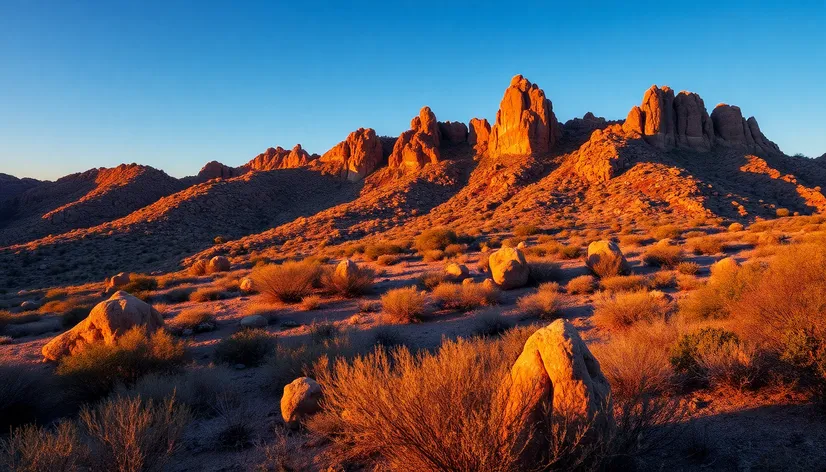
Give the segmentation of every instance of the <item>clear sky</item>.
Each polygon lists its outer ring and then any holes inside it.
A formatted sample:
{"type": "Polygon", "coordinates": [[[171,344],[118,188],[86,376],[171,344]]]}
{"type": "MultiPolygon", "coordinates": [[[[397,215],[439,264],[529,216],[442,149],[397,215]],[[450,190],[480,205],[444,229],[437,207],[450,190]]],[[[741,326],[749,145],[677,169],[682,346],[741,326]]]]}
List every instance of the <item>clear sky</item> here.
{"type": "Polygon", "coordinates": [[[521,73],[544,89],[561,122],[589,111],[608,118],[622,119],[652,83],[700,93],[710,111],[719,101],[739,105],[746,116],[756,116],[765,134],[789,154],[819,155],[826,152],[826,1],[762,2],[758,1],[626,2],[408,2],[162,1],[0,0],[0,172],[49,179],[90,168],[136,162],[160,168],[175,176],[193,175],[210,159],[238,166],[269,147],[301,144],[310,152],[322,153],[359,127],[372,127],[382,135],[399,135],[422,105],[429,105],[440,120],[494,119],[503,92],[513,74],[521,73]]]}

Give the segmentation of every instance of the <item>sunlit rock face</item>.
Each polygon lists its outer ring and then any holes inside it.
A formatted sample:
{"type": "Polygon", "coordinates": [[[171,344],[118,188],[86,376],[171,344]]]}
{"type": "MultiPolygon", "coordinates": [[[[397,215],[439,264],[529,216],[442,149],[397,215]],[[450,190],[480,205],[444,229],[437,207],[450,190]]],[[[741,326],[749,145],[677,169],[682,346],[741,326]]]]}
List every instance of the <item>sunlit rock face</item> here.
{"type": "Polygon", "coordinates": [[[510,85],[506,90],[497,113],[496,121],[491,130],[488,147],[488,151],[491,157],[510,155],[536,155],[547,154],[559,139],[561,132],[553,110],[551,101],[546,98],[544,91],[520,75],[516,75],[512,80],[510,85]]]}

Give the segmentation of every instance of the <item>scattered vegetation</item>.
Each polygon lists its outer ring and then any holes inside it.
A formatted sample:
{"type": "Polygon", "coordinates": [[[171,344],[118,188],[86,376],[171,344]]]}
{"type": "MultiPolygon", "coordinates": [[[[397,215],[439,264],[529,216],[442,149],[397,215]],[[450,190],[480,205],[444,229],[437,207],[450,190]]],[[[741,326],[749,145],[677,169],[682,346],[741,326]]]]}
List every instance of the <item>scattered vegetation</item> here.
{"type": "Polygon", "coordinates": [[[323,272],[321,280],[323,286],[329,291],[348,298],[356,297],[365,294],[372,288],[375,277],[375,272],[368,267],[358,266],[354,270],[348,271],[339,271],[329,268],[323,272]]]}
{"type": "Polygon", "coordinates": [[[419,253],[424,253],[427,251],[438,250],[443,251],[450,245],[458,242],[458,238],[456,234],[453,230],[446,228],[434,228],[423,231],[414,241],[414,246],[419,253]]]}
{"type": "Polygon", "coordinates": [[[317,262],[309,261],[298,262],[290,261],[279,265],[267,265],[254,269],[251,276],[257,289],[266,300],[274,302],[299,303],[305,296],[310,295],[320,276],[320,267],[317,262]]]}
{"type": "Polygon", "coordinates": [[[643,321],[652,322],[665,319],[670,310],[670,304],[663,294],[656,292],[649,292],[645,290],[630,292],[623,292],[610,295],[602,295],[596,298],[594,312],[592,318],[595,324],[601,327],[615,329],[621,329],[629,327],[638,322],[643,321]]]}
{"type": "Polygon", "coordinates": [[[578,276],[570,280],[566,286],[566,291],[570,294],[588,294],[593,292],[596,286],[596,279],[590,275],[581,275],[583,276],[578,276]]]}
{"type": "Polygon", "coordinates": [[[426,309],[426,301],[424,296],[414,287],[408,287],[389,290],[381,297],[382,311],[389,319],[396,322],[407,323],[421,320],[425,313],[426,309]]]}
{"type": "Polygon", "coordinates": [[[531,316],[537,316],[543,319],[553,319],[557,317],[562,306],[560,298],[559,287],[557,283],[550,282],[541,284],[536,293],[526,295],[518,299],[517,304],[518,308],[525,313],[531,316]]]}
{"type": "Polygon", "coordinates": [[[263,329],[246,329],[237,332],[227,338],[223,339],[216,347],[215,352],[215,359],[219,362],[231,365],[242,365],[250,367],[254,367],[260,365],[267,357],[273,353],[276,343],[275,337],[263,329]]]}
{"type": "Polygon", "coordinates": [[[446,282],[435,287],[431,294],[432,298],[441,308],[465,311],[471,310],[483,306],[489,306],[496,303],[499,295],[499,291],[495,286],[478,283],[461,284],[446,282]]]}

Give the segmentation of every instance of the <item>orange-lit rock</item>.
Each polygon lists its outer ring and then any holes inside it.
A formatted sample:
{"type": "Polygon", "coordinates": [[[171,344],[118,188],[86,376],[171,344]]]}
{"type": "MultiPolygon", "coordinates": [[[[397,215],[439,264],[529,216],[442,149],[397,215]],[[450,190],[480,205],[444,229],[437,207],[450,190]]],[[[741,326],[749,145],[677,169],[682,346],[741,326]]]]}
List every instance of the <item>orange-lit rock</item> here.
{"type": "Polygon", "coordinates": [[[711,117],[714,127],[716,143],[724,146],[745,148],[751,152],[766,153],[779,152],[779,147],[763,135],[755,118],[744,119],[740,107],[724,104],[718,104],[712,112],[711,117]]]}
{"type": "Polygon", "coordinates": [[[644,95],[641,109],[644,119],[643,121],[644,125],[643,131],[646,141],[655,146],[662,149],[666,149],[673,148],[676,143],[674,129],[675,129],[674,110],[674,94],[673,90],[666,86],[661,88],[653,84],[644,95]]]}
{"type": "Polygon", "coordinates": [[[484,154],[487,150],[491,128],[491,127],[487,119],[471,118],[468,137],[468,143],[475,148],[478,154],[484,154]]]}
{"type": "Polygon", "coordinates": [[[547,154],[559,139],[560,129],[553,111],[551,101],[546,98],[543,90],[520,75],[516,75],[512,80],[510,85],[506,90],[498,111],[495,124],[491,130],[488,149],[491,156],[547,154]]]}
{"type": "Polygon", "coordinates": [[[211,161],[204,165],[197,175],[197,179],[200,181],[205,181],[217,178],[225,178],[223,179],[234,177],[242,174],[243,170],[234,168],[223,164],[217,161],[211,161]]]}
{"type": "Polygon", "coordinates": [[[388,161],[389,167],[407,170],[417,170],[429,163],[437,163],[440,158],[439,147],[441,140],[439,128],[435,115],[428,106],[424,106],[418,116],[411,121],[411,129],[402,133],[396,142],[388,161]]]}
{"type": "Polygon", "coordinates": [[[263,171],[281,169],[302,167],[310,163],[314,158],[298,144],[292,150],[288,151],[279,146],[275,148],[268,148],[264,153],[260,154],[242,167],[250,170],[263,171]]]}
{"type": "Polygon", "coordinates": [[[629,112],[625,121],[623,125],[623,130],[630,133],[637,133],[642,135],[644,131],[644,116],[642,111],[639,106],[634,106],[629,112]]]}
{"type": "Polygon", "coordinates": [[[438,125],[442,141],[452,144],[457,144],[467,142],[468,136],[468,127],[464,123],[447,121],[448,122],[439,122],[438,125]]]}
{"type": "Polygon", "coordinates": [[[319,158],[319,163],[325,168],[350,181],[359,181],[371,173],[383,163],[382,143],[372,128],[360,128],[349,134],[346,140],[342,141],[319,158]]]}
{"type": "Polygon", "coordinates": [[[674,98],[675,131],[676,147],[707,151],[714,143],[714,133],[713,124],[707,112],[702,98],[696,93],[682,91],[674,98]]]}

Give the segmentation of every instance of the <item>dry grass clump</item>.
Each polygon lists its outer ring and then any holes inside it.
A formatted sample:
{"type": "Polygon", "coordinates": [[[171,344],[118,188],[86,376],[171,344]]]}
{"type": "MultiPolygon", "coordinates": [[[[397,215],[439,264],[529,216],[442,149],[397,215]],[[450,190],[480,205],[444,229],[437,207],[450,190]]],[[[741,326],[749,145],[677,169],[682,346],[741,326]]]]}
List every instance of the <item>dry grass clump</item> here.
{"type": "Polygon", "coordinates": [[[526,257],[526,260],[530,268],[530,281],[535,284],[554,281],[559,281],[562,277],[559,263],[548,258],[526,257]]]}
{"type": "Polygon", "coordinates": [[[640,321],[653,322],[665,319],[671,308],[669,301],[661,293],[644,291],[637,291],[633,292],[623,292],[610,295],[603,295],[598,297],[594,304],[593,322],[600,327],[614,329],[621,329],[629,327],[640,321]]]}
{"type": "Polygon", "coordinates": [[[198,259],[189,267],[188,271],[191,275],[196,276],[202,276],[207,274],[208,265],[208,261],[203,259],[198,259]]]}
{"type": "Polygon", "coordinates": [[[326,369],[328,363],[339,358],[350,359],[358,353],[361,348],[353,344],[352,340],[348,333],[335,327],[329,328],[322,323],[318,333],[311,338],[312,342],[298,345],[283,343],[278,344],[273,355],[269,357],[263,368],[268,390],[280,396],[283,392],[284,386],[301,376],[318,377],[317,371],[326,369]]]}
{"type": "Polygon", "coordinates": [[[744,226],[743,224],[734,222],[736,223],[731,223],[728,227],[728,231],[731,232],[737,232],[742,231],[744,230],[744,226]]]}
{"type": "Polygon", "coordinates": [[[221,288],[209,286],[205,286],[197,289],[189,294],[189,300],[200,303],[219,300],[226,298],[226,293],[221,288]]]}
{"type": "Polygon", "coordinates": [[[300,303],[300,308],[304,311],[311,311],[319,309],[322,303],[321,297],[317,295],[309,295],[304,297],[300,303]]]}
{"type": "Polygon", "coordinates": [[[662,244],[658,244],[648,248],[643,256],[643,261],[649,265],[663,267],[674,267],[683,260],[683,256],[682,249],[678,246],[673,246],[662,244]]]}
{"type": "Polygon", "coordinates": [[[533,235],[539,233],[539,229],[534,225],[529,225],[520,225],[515,227],[513,232],[515,236],[521,237],[525,237],[533,235]]]}
{"type": "Polygon", "coordinates": [[[406,248],[401,245],[393,243],[388,243],[384,242],[365,246],[364,250],[364,254],[367,259],[371,261],[374,261],[378,259],[382,256],[396,256],[405,252],[406,248]]]}
{"type": "Polygon", "coordinates": [[[667,239],[675,239],[680,237],[682,230],[678,227],[674,225],[664,225],[651,229],[651,236],[658,240],[667,239]]]}
{"type": "Polygon", "coordinates": [[[628,275],[624,276],[607,277],[599,281],[601,287],[608,292],[620,292],[637,291],[645,289],[648,285],[647,279],[641,275],[628,275]]]}
{"type": "Polygon", "coordinates": [[[698,255],[704,254],[707,255],[712,255],[720,253],[723,249],[723,244],[719,239],[709,236],[702,237],[695,237],[686,240],[686,245],[691,252],[698,255]]]}
{"type": "Polygon", "coordinates": [[[372,288],[375,277],[375,271],[368,267],[358,266],[356,270],[347,272],[346,274],[329,268],[322,273],[321,282],[324,288],[330,292],[349,298],[357,297],[366,293],[372,288]]]}
{"type": "Polygon", "coordinates": [[[491,285],[487,286],[481,283],[460,284],[447,282],[440,284],[433,289],[431,295],[434,300],[441,308],[448,309],[454,309],[462,311],[468,311],[483,306],[489,306],[497,303],[499,295],[499,291],[495,286],[491,285]]]}
{"type": "Polygon", "coordinates": [[[317,262],[309,261],[289,261],[279,265],[267,265],[254,269],[251,275],[255,286],[265,299],[272,302],[298,303],[306,296],[312,293],[313,288],[320,276],[320,266],[317,262]]]}
{"type": "MultiPolygon", "coordinates": [[[[87,296],[71,296],[63,300],[53,300],[46,303],[39,308],[39,313],[50,313],[59,315],[61,319],[61,323],[64,327],[69,328],[74,326],[85,318],[99,300],[97,297],[87,296]]],[[[2,328],[2,316],[0,316],[0,328],[2,328]]]]}
{"type": "Polygon", "coordinates": [[[453,230],[446,228],[434,228],[423,231],[414,241],[414,246],[419,252],[424,254],[427,251],[439,250],[443,251],[450,245],[458,242],[458,238],[456,234],[453,230]]]}
{"type": "Polygon", "coordinates": [[[229,337],[222,340],[216,347],[214,355],[216,360],[219,362],[231,365],[235,365],[239,364],[250,367],[254,367],[259,365],[270,355],[274,352],[276,342],[275,337],[263,329],[245,329],[235,333],[229,337]]]}
{"type": "Polygon", "coordinates": [[[562,307],[561,296],[559,292],[559,284],[551,282],[552,283],[544,283],[540,285],[537,292],[532,294],[526,295],[517,300],[517,305],[520,310],[531,316],[537,316],[543,319],[553,319],[557,317],[562,307]]]}
{"type": "Polygon", "coordinates": [[[40,319],[40,314],[34,313],[15,314],[5,310],[0,310],[0,332],[2,332],[6,326],[12,325],[25,324],[40,319]]]}
{"type": "Polygon", "coordinates": [[[89,454],[88,448],[80,442],[79,433],[75,423],[68,421],[63,421],[51,428],[43,428],[30,424],[11,431],[6,439],[0,439],[0,469],[11,471],[40,472],[63,471],[73,471],[82,470],[82,466],[88,462],[89,454]]]}
{"type": "Polygon", "coordinates": [[[696,275],[699,271],[700,267],[698,263],[685,261],[680,263],[676,266],[676,270],[681,274],[688,275],[696,275]]]}
{"type": "Polygon", "coordinates": [[[664,289],[674,287],[676,284],[676,274],[672,271],[666,270],[662,270],[648,276],[647,281],[647,287],[654,289],[664,289]]]}
{"type": "Polygon", "coordinates": [[[127,292],[141,299],[147,298],[153,290],[157,289],[158,283],[154,277],[138,274],[130,274],[130,282],[118,289],[127,292]]]}
{"type": "Polygon", "coordinates": [[[383,266],[389,266],[397,264],[400,260],[399,256],[387,254],[379,256],[376,260],[376,264],[383,266]]]}
{"type": "Polygon", "coordinates": [[[570,280],[566,286],[566,291],[570,294],[587,294],[591,293],[595,290],[597,282],[594,276],[588,275],[581,275],[583,276],[578,276],[570,280]]]}
{"type": "Polygon", "coordinates": [[[559,254],[562,258],[567,259],[575,259],[579,257],[583,249],[579,245],[571,244],[563,246],[559,248],[559,254]]]}
{"type": "Polygon", "coordinates": [[[732,303],[738,299],[745,289],[759,277],[762,269],[758,264],[747,264],[743,266],[738,265],[731,260],[726,259],[711,266],[711,275],[706,284],[680,301],[679,308],[680,314],[688,321],[728,318],[732,311],[732,303]]]}
{"type": "Polygon", "coordinates": [[[706,328],[683,335],[672,347],[670,360],[676,372],[690,385],[709,385],[713,387],[740,390],[754,386],[761,380],[763,367],[763,357],[754,347],[742,342],[735,333],[717,328],[706,328]]]}
{"type": "Polygon", "coordinates": [[[421,253],[423,258],[423,262],[434,262],[443,260],[445,257],[445,253],[441,250],[436,249],[432,250],[427,250],[421,253]]]}
{"type": "Polygon", "coordinates": [[[92,400],[108,395],[118,383],[130,385],[143,376],[152,373],[174,373],[182,367],[186,358],[184,344],[165,331],[159,329],[149,336],[144,329],[134,327],[122,335],[114,346],[101,343],[91,345],[85,350],[73,355],[64,357],[60,360],[56,372],[67,383],[67,387],[82,398],[92,400]]]}
{"type": "Polygon", "coordinates": [[[777,208],[775,212],[776,216],[779,217],[788,217],[790,214],[790,210],[786,208],[777,208]]]}
{"type": "Polygon", "coordinates": [[[593,263],[587,267],[597,276],[601,278],[606,277],[612,277],[625,274],[626,270],[623,255],[616,255],[612,253],[604,253],[593,263]]]}
{"type": "Polygon", "coordinates": [[[619,243],[622,249],[627,247],[632,248],[641,246],[648,239],[646,236],[631,234],[619,236],[619,243]]]}
{"type": "Polygon", "coordinates": [[[473,335],[481,337],[490,337],[499,336],[504,334],[513,327],[513,323],[509,321],[499,313],[493,312],[487,312],[489,313],[484,313],[477,317],[475,321],[476,325],[473,330],[473,335]]]}
{"type": "Polygon", "coordinates": [[[216,325],[215,315],[209,310],[197,308],[189,308],[183,310],[171,320],[169,322],[170,329],[180,332],[184,330],[189,329],[195,332],[204,332],[214,330],[216,325]]]}
{"type": "Polygon", "coordinates": [[[407,323],[418,321],[425,315],[426,309],[426,298],[414,287],[408,287],[389,290],[381,298],[382,310],[383,314],[391,320],[396,322],[407,323]]]}
{"type": "Polygon", "coordinates": [[[161,402],[173,396],[178,401],[188,406],[195,415],[201,417],[213,417],[216,413],[215,409],[219,399],[240,395],[237,384],[233,382],[231,369],[221,366],[211,365],[206,367],[191,367],[180,373],[172,375],[156,374],[150,374],[143,377],[130,387],[120,386],[116,389],[115,393],[120,396],[139,397],[145,400],[152,400],[156,402],[161,402]]]}
{"type": "Polygon", "coordinates": [[[437,286],[443,283],[448,281],[449,277],[445,272],[441,271],[428,271],[421,274],[418,279],[419,285],[426,289],[431,290],[437,286]]]}

